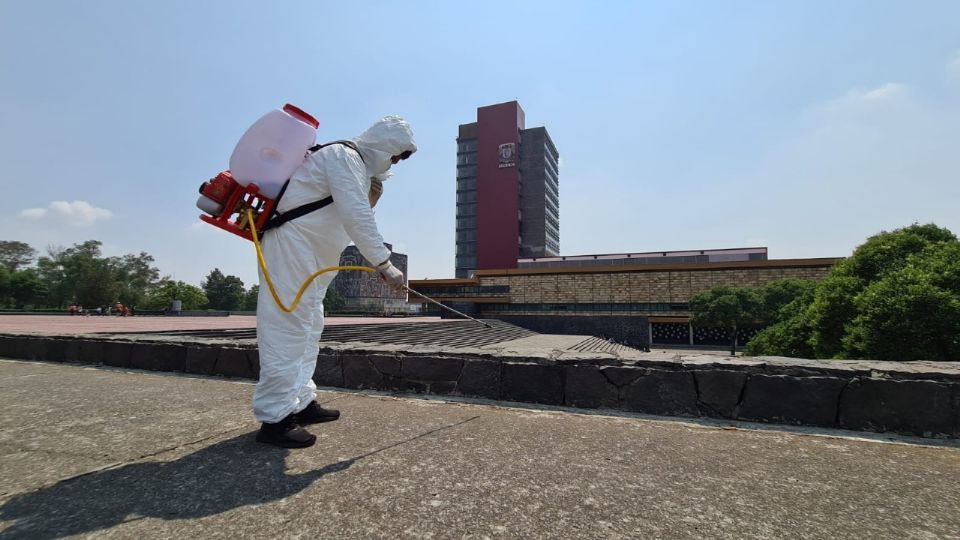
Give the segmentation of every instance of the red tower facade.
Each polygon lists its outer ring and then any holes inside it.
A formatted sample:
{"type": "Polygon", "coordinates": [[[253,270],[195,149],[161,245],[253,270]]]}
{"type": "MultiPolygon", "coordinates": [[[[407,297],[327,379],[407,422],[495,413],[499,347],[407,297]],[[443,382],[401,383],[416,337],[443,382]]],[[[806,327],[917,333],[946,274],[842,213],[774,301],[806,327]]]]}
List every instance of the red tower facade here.
{"type": "Polygon", "coordinates": [[[519,169],[519,133],[524,127],[524,112],[516,101],[478,108],[477,127],[477,262],[476,269],[516,268],[520,244],[519,215],[520,178],[519,169]]]}
{"type": "Polygon", "coordinates": [[[456,277],[468,277],[473,270],[516,268],[518,257],[557,255],[559,250],[558,191],[557,153],[544,128],[525,129],[525,113],[516,101],[477,108],[477,122],[459,125],[457,161],[456,277]]]}

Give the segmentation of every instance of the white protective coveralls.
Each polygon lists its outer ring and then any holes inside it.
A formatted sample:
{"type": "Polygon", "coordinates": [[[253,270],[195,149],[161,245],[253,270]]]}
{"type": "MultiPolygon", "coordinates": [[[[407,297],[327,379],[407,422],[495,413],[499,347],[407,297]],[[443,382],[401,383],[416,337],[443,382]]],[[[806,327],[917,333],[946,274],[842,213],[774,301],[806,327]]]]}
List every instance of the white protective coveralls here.
{"type": "MultiPolygon", "coordinates": [[[[389,259],[390,255],[378,230],[368,197],[372,176],[384,178],[393,157],[417,149],[409,124],[399,117],[387,116],[352,141],[358,146],[361,155],[341,143],[327,146],[308,156],[291,178],[278,207],[280,213],[332,195],[334,203],[265,232],[262,242],[263,253],[279,298],[289,305],[305,279],[317,270],[338,265],[342,251],[353,241],[363,256],[375,266],[389,259]]],[[[260,376],[253,398],[254,412],[258,422],[277,423],[289,414],[301,411],[315,399],[315,385],[312,379],[318,354],[320,337],[324,326],[323,301],[326,291],[337,272],[322,274],[306,289],[299,305],[293,313],[286,313],[279,309],[269,291],[261,269],[257,316],[257,334],[259,350],[260,376]]]]}

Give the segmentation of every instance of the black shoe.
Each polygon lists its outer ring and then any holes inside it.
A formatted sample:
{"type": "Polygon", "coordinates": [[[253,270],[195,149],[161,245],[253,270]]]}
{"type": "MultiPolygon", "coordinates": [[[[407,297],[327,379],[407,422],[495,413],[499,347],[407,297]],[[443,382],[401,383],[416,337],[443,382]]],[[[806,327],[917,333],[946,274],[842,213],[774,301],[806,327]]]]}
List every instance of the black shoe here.
{"type": "Polygon", "coordinates": [[[316,401],[313,401],[303,410],[293,415],[295,422],[302,425],[328,422],[337,420],[340,416],[339,410],[331,409],[325,409],[319,405],[316,401]]]}
{"type": "Polygon", "coordinates": [[[257,442],[269,444],[285,448],[303,448],[311,446],[316,442],[316,436],[303,429],[294,419],[292,413],[278,423],[262,423],[261,427],[256,437],[257,442]]]}

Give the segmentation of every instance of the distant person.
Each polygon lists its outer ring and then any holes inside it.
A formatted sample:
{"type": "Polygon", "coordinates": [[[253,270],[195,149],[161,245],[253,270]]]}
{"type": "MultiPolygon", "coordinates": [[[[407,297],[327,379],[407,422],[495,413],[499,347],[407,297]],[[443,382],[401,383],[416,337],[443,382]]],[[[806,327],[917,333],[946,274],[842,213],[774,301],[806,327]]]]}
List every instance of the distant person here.
{"type": "Polygon", "coordinates": [[[68,307],[68,313],[72,316],[78,315],[77,314],[77,306],[75,303],[71,303],[68,307]]]}
{"type": "MultiPolygon", "coordinates": [[[[304,280],[316,270],[338,265],[341,253],[353,241],[363,256],[375,265],[382,279],[394,288],[405,285],[403,273],[390,262],[390,254],[377,227],[372,209],[382,191],[382,181],[392,165],[406,159],[417,150],[409,124],[399,117],[387,116],[354,139],[326,145],[311,153],[291,178],[277,209],[280,214],[309,203],[332,197],[332,204],[291,220],[264,233],[262,244],[265,259],[280,298],[293,299],[304,280]]],[[[283,312],[274,301],[261,271],[257,313],[257,334],[261,369],[253,400],[254,415],[262,424],[256,440],[285,448],[307,447],[315,443],[316,438],[301,425],[337,420],[340,411],[322,408],[316,401],[316,386],[312,380],[324,323],[323,302],[326,291],[337,272],[323,274],[308,286],[297,309],[292,313],[283,312]]]]}

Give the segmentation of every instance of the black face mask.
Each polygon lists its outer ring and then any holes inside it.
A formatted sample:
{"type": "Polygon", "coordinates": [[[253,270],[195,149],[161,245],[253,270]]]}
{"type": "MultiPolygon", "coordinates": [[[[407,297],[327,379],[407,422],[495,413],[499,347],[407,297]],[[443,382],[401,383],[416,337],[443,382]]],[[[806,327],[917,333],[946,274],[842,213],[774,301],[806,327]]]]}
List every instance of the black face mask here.
{"type": "Polygon", "coordinates": [[[398,155],[392,156],[391,161],[394,165],[400,161],[408,159],[412,155],[412,151],[408,150],[398,155]]]}

